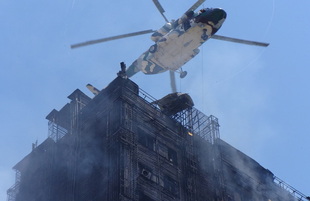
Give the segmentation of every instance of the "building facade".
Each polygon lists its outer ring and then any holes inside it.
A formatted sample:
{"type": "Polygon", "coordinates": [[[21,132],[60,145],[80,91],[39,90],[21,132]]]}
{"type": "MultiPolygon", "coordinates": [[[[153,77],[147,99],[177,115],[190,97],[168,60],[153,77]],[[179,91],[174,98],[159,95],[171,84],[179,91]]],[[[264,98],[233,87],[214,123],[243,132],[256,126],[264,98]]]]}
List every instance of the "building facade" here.
{"type": "Polygon", "coordinates": [[[292,192],[290,188],[285,188],[275,181],[275,176],[268,170],[261,166],[255,161],[219,138],[219,126],[217,118],[213,116],[207,116],[191,106],[187,107],[180,106],[178,102],[168,105],[175,107],[169,115],[160,108],[158,102],[129,79],[119,76],[97,95],[92,99],[79,90],[74,91],[68,98],[72,100],[59,111],[54,110],[47,116],[49,131],[49,137],[39,145],[33,145],[33,150],[12,168],[16,171],[16,182],[8,191],[8,201],[160,201],[284,201],[307,200],[306,196],[297,191],[292,192]]]}

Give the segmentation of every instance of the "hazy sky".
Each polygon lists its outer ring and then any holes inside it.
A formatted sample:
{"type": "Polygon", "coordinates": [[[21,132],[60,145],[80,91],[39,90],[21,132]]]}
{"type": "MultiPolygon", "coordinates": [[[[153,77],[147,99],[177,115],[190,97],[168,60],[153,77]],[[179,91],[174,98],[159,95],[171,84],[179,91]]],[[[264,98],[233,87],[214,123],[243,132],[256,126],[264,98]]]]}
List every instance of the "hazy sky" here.
{"type": "MultiPolygon", "coordinates": [[[[276,0],[244,1],[211,0],[204,3],[204,7],[221,7],[228,13],[227,19],[218,34],[227,36],[266,42],[272,44],[267,48],[249,46],[213,40],[207,41],[203,46],[199,55],[185,65],[183,69],[189,72],[186,78],[177,80],[178,91],[189,93],[193,98],[196,108],[208,115],[219,117],[221,138],[254,159],[282,179],[306,195],[310,194],[309,184],[310,154],[310,106],[309,81],[310,69],[310,1],[306,0],[295,1],[291,0],[282,1],[276,0]]],[[[70,100],[65,98],[77,88],[92,97],[85,85],[90,83],[99,88],[103,88],[116,77],[120,62],[124,61],[128,66],[153,43],[148,35],[140,36],[91,46],[74,50],[70,50],[70,45],[78,42],[148,29],[158,29],[164,24],[164,20],[156,9],[151,0],[89,1],[74,0],[34,1],[0,0],[0,42],[0,62],[1,66],[0,83],[1,88],[0,111],[1,132],[0,151],[0,200],[6,200],[6,190],[14,184],[15,175],[11,168],[31,151],[31,144],[37,140],[40,144],[48,135],[46,115],[54,108],[59,110],[70,100]]],[[[171,92],[168,73],[152,76],[139,73],[131,79],[157,99],[171,92]]],[[[194,0],[175,1],[160,0],[169,19],[177,19],[193,4],[194,0]]]]}

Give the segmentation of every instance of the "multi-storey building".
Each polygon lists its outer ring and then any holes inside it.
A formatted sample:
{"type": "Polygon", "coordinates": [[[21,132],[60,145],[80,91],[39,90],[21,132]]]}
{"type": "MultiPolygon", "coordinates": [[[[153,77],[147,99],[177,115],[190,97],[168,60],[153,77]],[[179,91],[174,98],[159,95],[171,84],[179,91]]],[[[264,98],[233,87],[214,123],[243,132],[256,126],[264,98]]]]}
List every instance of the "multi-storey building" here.
{"type": "Polygon", "coordinates": [[[34,144],[31,152],[13,167],[16,172],[16,184],[8,190],[8,201],[176,201],[276,201],[309,200],[305,196],[274,176],[272,172],[264,168],[255,161],[219,138],[219,128],[218,119],[213,116],[207,116],[194,108],[189,95],[172,94],[159,101],[154,99],[140,88],[133,82],[120,74],[116,79],[92,99],[77,89],[68,97],[71,101],[58,111],[54,109],[47,117],[49,132],[49,137],[39,145],[34,144]]]}

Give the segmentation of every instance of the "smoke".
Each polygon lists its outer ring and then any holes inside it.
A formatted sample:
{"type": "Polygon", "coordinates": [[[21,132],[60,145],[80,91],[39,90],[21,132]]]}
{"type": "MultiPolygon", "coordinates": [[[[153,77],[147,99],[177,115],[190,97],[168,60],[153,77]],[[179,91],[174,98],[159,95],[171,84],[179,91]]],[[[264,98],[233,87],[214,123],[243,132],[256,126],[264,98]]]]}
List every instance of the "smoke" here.
{"type": "Polygon", "coordinates": [[[212,187],[215,189],[221,189],[217,196],[221,196],[228,197],[232,200],[267,200],[269,199],[273,201],[282,200],[294,200],[290,194],[273,181],[274,177],[273,173],[263,167],[254,160],[227,143],[219,139],[214,145],[211,145],[198,139],[196,143],[200,164],[199,163],[200,168],[204,173],[201,174],[206,178],[200,178],[201,182],[205,180],[210,183],[208,188],[212,187]]]}
{"type": "MultiPolygon", "coordinates": [[[[219,118],[221,129],[221,136],[226,140],[246,152],[246,153],[253,152],[253,149],[261,149],[265,140],[272,136],[273,131],[268,122],[264,122],[264,112],[268,107],[268,99],[271,92],[264,82],[266,78],[262,77],[261,71],[265,68],[265,63],[257,58],[262,58],[262,51],[251,47],[240,47],[235,45],[226,44],[214,47],[212,50],[205,50],[202,56],[205,60],[202,64],[198,62],[194,64],[192,69],[196,68],[199,73],[195,73],[195,75],[191,75],[189,84],[183,91],[189,93],[193,98],[196,107],[203,111],[206,114],[211,114],[219,118]]],[[[186,77],[183,82],[188,82],[186,77]]]]}
{"type": "MultiPolygon", "coordinates": [[[[12,170],[5,167],[4,168],[0,167],[0,177],[2,182],[0,186],[0,191],[2,192],[6,192],[8,189],[8,184],[9,184],[13,185],[14,183],[14,177],[11,176],[12,170]]],[[[7,197],[5,193],[1,193],[3,194],[0,194],[0,200],[6,200],[7,198],[7,197]]]]}
{"type": "MultiPolygon", "coordinates": [[[[230,182],[232,186],[239,186],[249,193],[249,197],[255,197],[258,190],[264,190],[265,193],[270,193],[265,189],[260,188],[270,188],[274,190],[273,194],[277,192],[277,188],[273,188],[272,175],[255,161],[242,153],[243,152],[249,155],[257,160],[261,160],[265,151],[267,143],[275,134],[272,124],[265,115],[266,111],[269,107],[268,103],[271,91],[264,82],[264,78],[261,72],[265,68],[263,50],[252,48],[254,47],[240,47],[236,45],[225,44],[216,47],[211,50],[204,51],[202,64],[197,63],[200,73],[190,79],[192,81],[186,91],[190,91],[197,108],[202,108],[203,112],[209,115],[211,114],[219,118],[221,138],[238,148],[236,149],[232,148],[226,156],[226,165],[228,169],[225,175],[230,182]],[[269,183],[264,186],[262,176],[265,174],[269,179],[269,183]],[[228,172],[232,169],[236,169],[238,173],[228,172]]],[[[280,189],[278,193],[283,195],[284,192],[280,189]]]]}

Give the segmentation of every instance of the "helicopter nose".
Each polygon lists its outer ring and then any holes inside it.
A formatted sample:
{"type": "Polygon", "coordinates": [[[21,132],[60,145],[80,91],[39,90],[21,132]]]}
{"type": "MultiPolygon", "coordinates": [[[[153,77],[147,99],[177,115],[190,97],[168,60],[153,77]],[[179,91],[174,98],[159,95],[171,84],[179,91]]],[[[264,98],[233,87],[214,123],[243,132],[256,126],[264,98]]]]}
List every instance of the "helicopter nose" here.
{"type": "Polygon", "coordinates": [[[227,16],[227,14],[223,9],[219,8],[213,8],[215,9],[211,9],[210,12],[209,17],[208,15],[208,20],[212,22],[213,24],[213,28],[219,29],[221,27],[227,16]]]}
{"type": "Polygon", "coordinates": [[[207,9],[203,9],[201,13],[196,17],[196,21],[199,22],[205,23],[211,25],[213,28],[213,34],[221,27],[227,16],[227,14],[223,9],[219,8],[209,8],[207,9]]]}
{"type": "Polygon", "coordinates": [[[211,14],[214,21],[218,21],[216,22],[223,20],[221,19],[226,19],[227,15],[227,13],[222,9],[220,8],[216,8],[212,10],[212,14],[211,14]]]}

